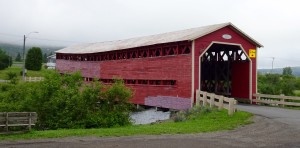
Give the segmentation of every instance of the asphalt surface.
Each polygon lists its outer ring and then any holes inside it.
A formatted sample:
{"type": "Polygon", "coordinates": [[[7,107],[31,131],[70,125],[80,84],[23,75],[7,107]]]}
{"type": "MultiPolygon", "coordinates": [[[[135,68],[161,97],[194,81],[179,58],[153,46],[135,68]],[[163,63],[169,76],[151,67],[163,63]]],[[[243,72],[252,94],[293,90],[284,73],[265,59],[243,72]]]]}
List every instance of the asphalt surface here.
{"type": "Polygon", "coordinates": [[[299,130],[300,130],[300,110],[284,109],[285,108],[271,107],[264,106],[250,105],[237,105],[237,109],[245,111],[250,112],[256,115],[262,116],[270,119],[274,121],[277,121],[290,126],[299,130]]]}
{"type": "Polygon", "coordinates": [[[176,135],[143,136],[115,137],[109,137],[105,138],[97,137],[72,137],[57,139],[44,139],[32,140],[10,141],[0,141],[0,147],[21,148],[28,148],[41,147],[45,148],[60,147],[66,148],[70,147],[87,148],[132,148],[136,147],[151,148],[156,148],[167,147],[174,148],[215,147],[229,148],[240,147],[247,147],[251,148],[256,147],[281,147],[296,148],[300,147],[300,130],[299,128],[300,110],[290,110],[271,107],[251,106],[239,105],[237,109],[248,111],[257,115],[253,117],[254,124],[247,125],[230,131],[225,131],[209,133],[194,134],[176,135]]]}

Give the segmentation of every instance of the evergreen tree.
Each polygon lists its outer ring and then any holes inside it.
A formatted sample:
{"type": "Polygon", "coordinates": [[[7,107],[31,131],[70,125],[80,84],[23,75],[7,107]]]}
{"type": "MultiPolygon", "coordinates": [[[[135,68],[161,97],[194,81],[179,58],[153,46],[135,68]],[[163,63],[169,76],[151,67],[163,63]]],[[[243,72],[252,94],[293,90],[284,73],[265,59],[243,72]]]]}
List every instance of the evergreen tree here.
{"type": "Polygon", "coordinates": [[[22,59],[20,54],[19,51],[16,57],[15,61],[20,62],[22,61],[22,59]]]}
{"type": "Polygon", "coordinates": [[[41,50],[39,47],[32,47],[28,52],[26,57],[25,64],[26,69],[30,70],[34,70],[36,71],[41,70],[43,57],[41,50]]]}
{"type": "Polygon", "coordinates": [[[5,53],[7,52],[4,52],[1,48],[0,51],[0,70],[4,69],[11,65],[11,64],[10,60],[12,58],[5,53]]]}

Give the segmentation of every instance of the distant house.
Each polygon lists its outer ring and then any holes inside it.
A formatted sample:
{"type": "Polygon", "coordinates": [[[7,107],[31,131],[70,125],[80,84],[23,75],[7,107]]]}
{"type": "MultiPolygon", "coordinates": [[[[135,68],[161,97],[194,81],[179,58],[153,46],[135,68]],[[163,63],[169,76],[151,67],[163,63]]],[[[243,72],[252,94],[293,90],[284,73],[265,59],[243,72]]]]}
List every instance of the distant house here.
{"type": "Polygon", "coordinates": [[[47,57],[47,64],[46,62],[47,69],[55,69],[56,63],[56,54],[54,54],[47,57]]]}

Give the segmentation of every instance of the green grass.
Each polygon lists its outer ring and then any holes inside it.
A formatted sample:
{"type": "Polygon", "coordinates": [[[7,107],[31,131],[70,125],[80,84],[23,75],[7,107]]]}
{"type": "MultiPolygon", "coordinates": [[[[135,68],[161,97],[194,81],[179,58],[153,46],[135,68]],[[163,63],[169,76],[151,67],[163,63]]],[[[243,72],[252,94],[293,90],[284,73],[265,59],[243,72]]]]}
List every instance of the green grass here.
{"type": "MultiPolygon", "coordinates": [[[[19,79],[20,81],[22,77],[20,73],[22,70],[22,68],[17,66],[14,66],[7,68],[3,70],[0,70],[0,79],[7,79],[7,75],[6,73],[10,71],[16,73],[17,73],[19,79]]],[[[37,71],[27,70],[27,76],[30,77],[44,77],[46,73],[52,70],[48,69],[45,69],[43,66],[42,69],[39,71],[37,71]]]]}
{"type": "Polygon", "coordinates": [[[21,62],[13,61],[13,64],[23,64],[23,62],[21,62]]]}
{"type": "Polygon", "coordinates": [[[23,134],[5,135],[0,135],[0,140],[8,140],[27,139],[50,138],[58,138],[74,136],[82,137],[83,136],[95,136],[99,137],[114,136],[120,136],[143,135],[150,135],[173,134],[185,134],[198,133],[218,131],[227,130],[231,130],[239,126],[249,124],[253,122],[249,118],[253,115],[246,112],[239,111],[232,116],[227,115],[226,109],[221,111],[216,111],[202,115],[197,118],[192,120],[188,120],[184,122],[166,122],[157,124],[143,125],[134,125],[123,127],[108,128],[90,129],[62,129],[58,130],[36,131],[32,131],[28,133],[23,134]]]}
{"type": "Polygon", "coordinates": [[[295,90],[293,91],[296,96],[300,96],[300,90],[295,90]]]}

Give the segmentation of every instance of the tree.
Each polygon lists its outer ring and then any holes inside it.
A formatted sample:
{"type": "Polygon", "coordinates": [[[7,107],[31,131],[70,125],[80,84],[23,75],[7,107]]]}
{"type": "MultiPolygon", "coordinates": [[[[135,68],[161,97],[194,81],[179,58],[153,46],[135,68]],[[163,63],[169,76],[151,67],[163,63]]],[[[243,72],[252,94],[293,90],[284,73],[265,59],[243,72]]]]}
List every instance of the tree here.
{"type": "Polygon", "coordinates": [[[4,69],[11,65],[11,61],[10,63],[11,57],[6,54],[6,52],[4,52],[1,48],[0,50],[0,70],[4,69]]]}
{"type": "Polygon", "coordinates": [[[38,47],[32,47],[28,52],[26,57],[25,64],[26,69],[30,70],[34,70],[37,71],[41,70],[43,57],[42,58],[42,53],[40,48],[38,47]]]}
{"type": "Polygon", "coordinates": [[[16,57],[15,61],[20,62],[22,61],[20,53],[18,52],[17,56],[16,57]]]}
{"type": "Polygon", "coordinates": [[[281,94],[292,96],[294,95],[294,90],[298,89],[297,88],[297,78],[295,76],[291,75],[283,75],[281,79],[281,94]]]}
{"type": "Polygon", "coordinates": [[[285,67],[284,69],[283,67],[283,71],[282,75],[292,75],[292,71],[291,67],[285,67]]]}
{"type": "Polygon", "coordinates": [[[281,94],[281,85],[280,87],[281,82],[280,77],[282,75],[276,74],[267,74],[265,75],[258,75],[258,92],[264,94],[270,94],[277,95],[281,94]]]}

